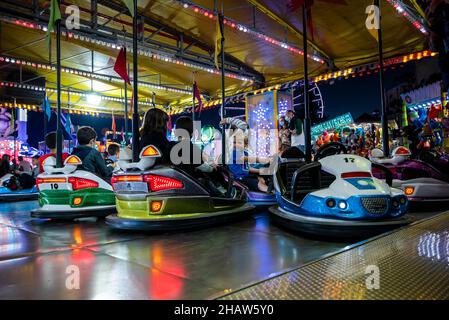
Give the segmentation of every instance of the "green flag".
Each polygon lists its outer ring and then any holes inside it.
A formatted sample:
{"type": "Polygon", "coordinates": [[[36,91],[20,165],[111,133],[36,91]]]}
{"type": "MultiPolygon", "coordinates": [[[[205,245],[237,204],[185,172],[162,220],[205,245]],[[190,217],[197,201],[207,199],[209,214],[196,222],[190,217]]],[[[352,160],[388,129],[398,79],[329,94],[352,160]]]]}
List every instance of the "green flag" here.
{"type": "Polygon", "coordinates": [[[134,17],[135,12],[134,11],[134,0],[122,0],[127,7],[132,17],[134,17]]]}
{"type": "Polygon", "coordinates": [[[48,34],[55,30],[55,25],[58,20],[61,20],[61,15],[58,0],[51,0],[50,15],[49,21],[47,29],[48,34]]]}
{"type": "Polygon", "coordinates": [[[12,134],[14,134],[16,126],[15,125],[15,111],[16,105],[14,102],[14,106],[11,109],[10,127],[11,133],[12,134]]]}
{"type": "Polygon", "coordinates": [[[47,33],[46,40],[47,46],[49,49],[50,52],[51,50],[50,42],[51,36],[51,32],[55,30],[56,21],[61,20],[61,15],[58,0],[51,0],[50,12],[50,16],[47,28],[47,33]]]}

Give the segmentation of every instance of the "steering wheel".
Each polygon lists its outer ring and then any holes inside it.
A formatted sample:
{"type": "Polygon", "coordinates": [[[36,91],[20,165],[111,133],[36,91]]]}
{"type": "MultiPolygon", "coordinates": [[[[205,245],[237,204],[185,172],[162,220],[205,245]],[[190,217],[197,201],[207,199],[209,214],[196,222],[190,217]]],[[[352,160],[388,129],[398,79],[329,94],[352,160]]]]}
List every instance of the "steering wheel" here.
{"type": "Polygon", "coordinates": [[[319,160],[329,156],[340,154],[345,154],[347,153],[347,149],[342,143],[338,142],[331,142],[321,147],[317,152],[315,156],[315,160],[319,160]]]}

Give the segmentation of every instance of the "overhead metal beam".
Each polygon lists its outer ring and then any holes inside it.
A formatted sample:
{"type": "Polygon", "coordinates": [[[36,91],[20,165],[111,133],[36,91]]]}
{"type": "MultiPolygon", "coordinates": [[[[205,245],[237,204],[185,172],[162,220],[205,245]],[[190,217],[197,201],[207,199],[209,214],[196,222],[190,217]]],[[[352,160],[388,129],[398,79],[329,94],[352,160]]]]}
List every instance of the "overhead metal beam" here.
{"type": "MultiPolygon", "coordinates": [[[[101,74],[79,69],[67,67],[62,66],[62,71],[67,72],[76,76],[83,77],[100,81],[103,81],[119,83],[123,83],[123,80],[117,76],[101,74]]],[[[191,95],[191,90],[177,88],[161,84],[150,83],[150,82],[139,81],[140,87],[147,87],[152,88],[155,90],[164,90],[178,92],[181,94],[191,95]]],[[[24,59],[8,56],[5,57],[15,60],[19,60],[29,62],[36,65],[41,65],[49,68],[53,66],[45,62],[35,61],[28,59],[24,59]]],[[[54,73],[53,69],[50,73],[54,73]]]]}
{"type": "MultiPolygon", "coordinates": [[[[164,33],[167,33],[175,37],[179,40],[180,36],[182,32],[171,26],[161,23],[161,22],[149,17],[141,15],[143,18],[146,24],[156,28],[156,29],[163,28],[164,33]]],[[[257,77],[259,82],[264,82],[264,78],[262,74],[258,72],[251,67],[243,63],[239,60],[231,55],[227,54],[225,56],[227,63],[231,63],[246,71],[246,73],[252,73],[256,79],[257,77]]],[[[201,49],[210,52],[214,52],[215,48],[197,38],[195,38],[189,35],[183,34],[183,41],[187,43],[187,45],[195,41],[197,47],[201,49]]],[[[123,4],[108,0],[97,0],[98,4],[99,4],[114,10],[117,11],[123,10],[123,4]]],[[[210,61],[212,66],[214,61],[210,61]]],[[[187,53],[185,49],[183,53],[187,53]]]]}
{"type": "MultiPolygon", "coordinates": [[[[302,39],[303,39],[303,33],[301,32],[289,22],[282,18],[277,14],[260,1],[258,0],[246,0],[259,10],[282,26],[287,28],[291,32],[295,35],[302,39]]],[[[308,39],[307,41],[308,45],[312,47],[316,51],[329,60],[331,60],[330,56],[326,52],[313,42],[308,39]]]]}
{"type": "Polygon", "coordinates": [[[25,48],[33,45],[43,41],[47,38],[45,37],[38,39],[13,48],[0,52],[0,54],[7,54],[17,50],[25,48]]]}
{"type": "MultiPolygon", "coordinates": [[[[214,68],[214,64],[209,53],[215,50],[209,46],[208,54],[203,54],[193,51],[182,50],[177,46],[171,45],[152,39],[147,43],[139,43],[139,49],[163,53],[174,57],[179,58],[188,63],[193,63],[205,68],[214,68]]],[[[81,25],[79,30],[66,30],[64,25],[61,26],[63,31],[80,34],[81,35],[93,37],[97,40],[112,43],[117,43],[124,40],[117,35],[122,31],[106,26],[97,25],[95,30],[91,28],[91,21],[80,20],[81,25]]],[[[18,18],[44,24],[48,24],[48,17],[41,15],[34,15],[34,11],[29,9],[27,5],[21,2],[9,0],[2,0],[10,5],[10,7],[4,6],[0,8],[0,13],[6,17],[13,19],[18,18]],[[19,10],[11,8],[19,8],[19,10]]],[[[226,65],[226,72],[233,73],[245,77],[254,79],[258,83],[263,84],[265,80],[263,75],[233,57],[228,57],[226,65]]],[[[169,32],[177,32],[176,39],[179,39],[181,32],[177,31],[171,27],[164,25],[148,17],[144,17],[145,23],[157,27],[164,27],[164,33],[169,32]]],[[[105,0],[97,0],[98,4],[108,6],[112,9],[119,12],[124,8],[119,4],[105,0]]],[[[197,42],[196,47],[204,46],[202,42],[185,34],[183,40],[186,44],[190,44],[193,40],[197,42]]],[[[126,33],[126,38],[131,39],[131,33],[126,33]]],[[[85,8],[80,8],[81,11],[86,12],[85,8]]],[[[91,12],[89,8],[87,12],[91,12]]]]}

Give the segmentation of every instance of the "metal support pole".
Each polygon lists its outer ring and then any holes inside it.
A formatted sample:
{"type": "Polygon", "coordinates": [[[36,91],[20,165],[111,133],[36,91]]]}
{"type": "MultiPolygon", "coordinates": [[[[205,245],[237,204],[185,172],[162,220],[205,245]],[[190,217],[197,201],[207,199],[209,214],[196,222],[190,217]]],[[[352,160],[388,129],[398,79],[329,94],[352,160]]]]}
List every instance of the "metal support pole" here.
{"type": "Polygon", "coordinates": [[[133,29],[133,108],[132,125],[133,135],[132,142],[133,158],[133,162],[138,162],[139,160],[140,147],[139,126],[138,101],[138,41],[137,37],[138,33],[138,21],[137,0],[133,1],[134,8],[133,29]]]}
{"type": "MultiPolygon", "coordinates": [[[[124,119],[125,141],[127,144],[128,138],[127,140],[128,128],[128,94],[127,96],[128,85],[126,81],[124,81],[124,108],[125,114],[124,119]]],[[[127,68],[127,72],[129,75],[129,64],[128,62],[127,68]]]]}
{"type": "MultiPolygon", "coordinates": [[[[61,123],[61,38],[60,40],[61,32],[61,19],[56,22],[56,56],[57,54],[56,63],[57,87],[57,122],[56,131],[57,135],[56,144],[56,167],[61,169],[62,165],[62,159],[63,139],[63,135],[61,123]]],[[[60,1],[58,0],[57,3],[58,7],[60,1]]],[[[50,49],[51,52],[51,46],[50,49]]]]}
{"type": "MultiPolygon", "coordinates": [[[[45,136],[47,135],[48,129],[48,120],[49,120],[47,116],[46,108],[45,107],[45,111],[43,107],[43,112],[44,124],[43,122],[44,128],[44,134],[43,141],[45,141],[45,136]]],[[[44,98],[43,105],[47,105],[46,104],[47,95],[45,94],[44,98]]],[[[44,144],[44,154],[48,153],[47,152],[47,147],[45,143],[44,144]]]]}
{"type": "Polygon", "coordinates": [[[195,80],[195,74],[193,71],[192,80],[192,121],[195,121],[195,92],[194,88],[195,80]]]}
{"type": "Polygon", "coordinates": [[[97,17],[97,8],[98,8],[97,4],[97,0],[92,0],[91,3],[91,26],[93,30],[96,30],[98,22],[97,17]]]}
{"type": "MultiPolygon", "coordinates": [[[[219,17],[220,27],[222,31],[223,35],[221,39],[221,86],[222,96],[221,115],[221,119],[225,119],[226,115],[225,106],[225,100],[226,96],[225,89],[225,52],[224,48],[225,42],[224,36],[223,17],[223,13],[219,13],[219,17]]],[[[225,165],[226,163],[226,127],[227,126],[223,125],[222,130],[222,164],[225,165]]]]}
{"type": "Polygon", "coordinates": [[[304,125],[305,147],[305,153],[306,161],[309,162],[311,161],[311,131],[310,108],[310,104],[308,92],[309,92],[308,62],[308,49],[307,47],[308,43],[307,38],[307,20],[308,22],[306,2],[304,2],[303,7],[303,40],[304,62],[304,100],[305,112],[304,125]]]}
{"type": "Polygon", "coordinates": [[[379,81],[380,85],[381,105],[381,114],[382,136],[382,140],[383,150],[384,156],[388,157],[390,152],[389,143],[388,120],[388,107],[386,103],[385,95],[384,82],[384,66],[383,53],[382,30],[382,18],[380,2],[379,0],[375,0],[375,4],[379,9],[379,20],[378,39],[379,61],[379,81]]]}
{"type": "MultiPolygon", "coordinates": [[[[93,74],[95,70],[94,69],[94,52],[92,49],[91,54],[91,71],[93,74]]],[[[93,93],[94,88],[93,90],[93,77],[91,77],[91,90],[93,93]]]]}

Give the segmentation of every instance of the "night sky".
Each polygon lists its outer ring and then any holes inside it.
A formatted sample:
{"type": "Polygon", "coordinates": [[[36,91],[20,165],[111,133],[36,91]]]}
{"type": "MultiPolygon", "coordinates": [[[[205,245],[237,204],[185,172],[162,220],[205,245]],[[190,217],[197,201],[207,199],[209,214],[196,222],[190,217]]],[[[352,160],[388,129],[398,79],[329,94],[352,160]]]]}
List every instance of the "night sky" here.
{"type": "MultiPolygon", "coordinates": [[[[354,119],[366,112],[370,112],[376,109],[381,110],[379,76],[377,72],[372,74],[359,77],[333,81],[333,84],[319,84],[325,105],[325,114],[331,118],[350,111],[354,119]]],[[[386,90],[394,87],[399,84],[404,76],[415,73],[415,64],[411,63],[402,67],[399,67],[394,70],[387,70],[384,74],[384,78],[386,90]]]]}

